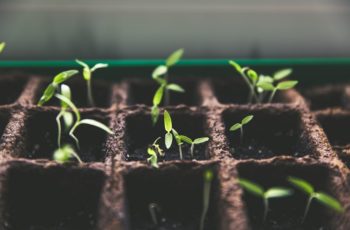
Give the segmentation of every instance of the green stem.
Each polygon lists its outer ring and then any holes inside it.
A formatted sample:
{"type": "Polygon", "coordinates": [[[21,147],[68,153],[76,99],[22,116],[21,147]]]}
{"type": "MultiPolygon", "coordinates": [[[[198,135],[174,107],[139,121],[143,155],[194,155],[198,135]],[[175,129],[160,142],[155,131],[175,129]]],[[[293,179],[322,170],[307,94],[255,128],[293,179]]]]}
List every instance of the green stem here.
{"type": "Polygon", "coordinates": [[[166,86],[167,86],[169,81],[169,77],[167,73],[165,76],[165,82],[166,82],[164,90],[165,90],[164,95],[164,106],[169,106],[170,104],[170,93],[166,86]]]}
{"type": "Polygon", "coordinates": [[[272,103],[272,101],[274,97],[277,90],[276,87],[272,92],[269,98],[268,103],[272,103]]]}
{"type": "Polygon", "coordinates": [[[240,128],[240,143],[242,146],[243,142],[243,134],[244,136],[243,128],[243,124],[240,128]]]}
{"type": "Polygon", "coordinates": [[[205,219],[209,208],[210,194],[211,185],[211,181],[206,181],[204,182],[203,199],[203,208],[200,221],[200,228],[198,229],[202,230],[204,229],[205,219]]]}
{"type": "Polygon", "coordinates": [[[183,160],[183,156],[181,144],[179,144],[178,147],[179,147],[179,151],[180,159],[183,160]]]}
{"type": "Polygon", "coordinates": [[[87,80],[87,94],[88,102],[91,107],[95,106],[95,104],[92,92],[92,87],[91,80],[87,80]]]}
{"type": "Polygon", "coordinates": [[[190,150],[191,156],[193,159],[194,157],[194,145],[192,142],[190,150]]]}
{"type": "Polygon", "coordinates": [[[264,207],[263,220],[263,224],[264,224],[266,220],[269,207],[268,200],[269,199],[264,198],[264,207]]]}
{"type": "Polygon", "coordinates": [[[304,213],[302,220],[302,222],[303,224],[305,220],[309,210],[313,197],[314,198],[312,194],[308,199],[306,207],[304,213]]]}
{"type": "Polygon", "coordinates": [[[78,149],[80,149],[80,146],[78,138],[74,135],[74,132],[79,125],[81,123],[77,122],[76,122],[70,131],[69,134],[74,140],[78,149]]]}
{"type": "Polygon", "coordinates": [[[73,152],[70,153],[77,159],[80,164],[83,164],[83,162],[77,153],[73,151],[73,152]]]}
{"type": "Polygon", "coordinates": [[[63,115],[64,111],[61,110],[59,114],[57,115],[56,120],[58,130],[57,141],[58,148],[61,148],[61,141],[62,129],[60,120],[63,115]]]}

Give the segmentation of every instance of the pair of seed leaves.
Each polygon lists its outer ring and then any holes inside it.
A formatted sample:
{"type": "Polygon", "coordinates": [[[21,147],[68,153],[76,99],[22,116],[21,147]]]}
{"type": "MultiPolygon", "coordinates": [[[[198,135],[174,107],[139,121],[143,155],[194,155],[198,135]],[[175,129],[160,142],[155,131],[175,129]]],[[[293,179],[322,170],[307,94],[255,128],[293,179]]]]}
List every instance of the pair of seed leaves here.
{"type": "Polygon", "coordinates": [[[1,42],[0,45],[0,52],[1,54],[4,49],[6,45],[6,43],[5,42],[1,42]]]}
{"type": "Polygon", "coordinates": [[[106,68],[108,67],[108,64],[102,63],[98,63],[96,64],[91,68],[84,62],[78,59],[76,59],[76,62],[83,67],[83,76],[86,81],[90,81],[91,80],[91,76],[93,72],[97,70],[97,69],[106,68]]]}
{"type": "Polygon", "coordinates": [[[235,131],[242,128],[242,127],[250,122],[254,117],[253,115],[249,115],[245,117],[244,117],[240,123],[237,123],[231,126],[229,130],[231,131],[235,131]]]}
{"type": "MultiPolygon", "coordinates": [[[[339,202],[334,198],[325,193],[320,191],[316,192],[312,185],[308,182],[302,179],[295,177],[288,177],[288,181],[294,186],[305,193],[310,197],[317,200],[326,206],[335,210],[335,211],[342,212],[343,208],[339,202]]],[[[283,197],[292,195],[293,191],[289,189],[281,187],[274,187],[266,190],[261,186],[246,179],[240,178],[239,183],[242,187],[251,193],[255,195],[264,199],[283,197]]]]}
{"type": "Polygon", "coordinates": [[[189,144],[194,145],[204,143],[208,141],[209,139],[210,138],[206,137],[197,138],[193,140],[192,139],[188,137],[183,135],[179,135],[177,131],[172,127],[172,120],[170,114],[165,109],[164,114],[164,126],[166,131],[165,138],[165,145],[168,150],[171,146],[173,141],[173,135],[178,145],[182,145],[184,141],[185,142],[189,144]]]}

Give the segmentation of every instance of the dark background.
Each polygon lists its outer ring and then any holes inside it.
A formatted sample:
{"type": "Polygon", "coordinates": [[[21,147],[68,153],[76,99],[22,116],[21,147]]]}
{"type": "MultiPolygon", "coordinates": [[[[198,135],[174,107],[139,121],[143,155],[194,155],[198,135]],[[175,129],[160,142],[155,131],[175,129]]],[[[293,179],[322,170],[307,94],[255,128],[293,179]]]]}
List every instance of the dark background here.
{"type": "Polygon", "coordinates": [[[7,41],[7,47],[0,59],[72,59],[76,58],[89,59],[123,59],[146,58],[163,58],[176,48],[186,48],[185,58],[270,58],[319,57],[350,57],[350,1],[341,0],[169,0],[26,0],[0,0],[0,41],[7,41]]]}

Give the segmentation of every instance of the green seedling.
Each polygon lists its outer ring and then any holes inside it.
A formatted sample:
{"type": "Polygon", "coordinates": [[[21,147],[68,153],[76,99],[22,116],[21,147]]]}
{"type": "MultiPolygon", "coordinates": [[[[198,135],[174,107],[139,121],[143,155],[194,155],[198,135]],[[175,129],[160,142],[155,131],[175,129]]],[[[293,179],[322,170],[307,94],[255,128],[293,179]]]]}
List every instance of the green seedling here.
{"type": "Polygon", "coordinates": [[[166,109],[164,112],[164,127],[166,132],[165,137],[165,145],[168,150],[171,146],[173,141],[172,129],[172,120],[170,115],[166,109]]]}
{"type": "Polygon", "coordinates": [[[86,79],[87,87],[87,94],[88,102],[90,106],[95,106],[95,103],[92,90],[92,85],[91,81],[92,77],[92,73],[96,71],[97,69],[106,68],[108,67],[108,64],[102,63],[98,63],[96,64],[91,68],[84,62],[80,60],[76,59],[76,62],[83,67],[83,76],[85,81],[86,79]]]}
{"type": "Polygon", "coordinates": [[[174,129],[172,129],[172,134],[174,135],[176,143],[177,143],[179,151],[179,154],[180,160],[183,160],[183,157],[182,146],[184,143],[181,138],[181,135],[174,129]]]}
{"type": "MultiPolygon", "coordinates": [[[[61,102],[61,109],[60,113],[56,116],[56,120],[58,131],[57,140],[57,144],[59,148],[61,148],[62,128],[61,122],[61,118],[63,118],[64,128],[65,126],[65,131],[66,131],[71,128],[74,122],[73,114],[69,111],[68,110],[69,108],[67,104],[62,101],[61,102]]],[[[69,87],[67,85],[63,84],[61,86],[61,94],[70,100],[71,100],[71,91],[69,87]]]]}
{"type": "Polygon", "coordinates": [[[204,143],[209,141],[209,139],[210,138],[206,137],[197,138],[193,140],[190,138],[186,136],[182,135],[180,135],[181,140],[185,142],[186,143],[191,145],[190,149],[190,153],[193,159],[194,157],[194,149],[195,145],[203,144],[204,143]]]}
{"type": "Polygon", "coordinates": [[[308,199],[304,213],[302,220],[302,224],[304,222],[309,211],[309,210],[312,200],[316,200],[322,204],[340,213],[344,211],[342,206],[336,199],[325,193],[320,191],[316,192],[313,186],[308,182],[302,179],[295,177],[288,177],[288,181],[295,187],[308,195],[308,199]]]}
{"type": "Polygon", "coordinates": [[[159,86],[153,97],[153,104],[151,113],[152,117],[152,121],[154,125],[158,121],[159,113],[159,106],[162,101],[164,96],[164,105],[166,106],[170,104],[170,95],[169,91],[172,91],[182,93],[186,91],[179,85],[173,83],[169,83],[170,81],[168,71],[175,65],[176,65],[183,55],[184,51],[183,49],[179,49],[172,53],[166,60],[164,65],[159,66],[153,71],[152,76],[153,80],[155,80],[159,86]]]}
{"type": "Polygon", "coordinates": [[[81,119],[81,116],[79,111],[72,101],[68,98],[64,96],[61,94],[55,94],[55,97],[59,99],[60,101],[64,103],[72,110],[75,115],[75,122],[69,132],[69,134],[74,140],[79,150],[80,148],[79,141],[77,137],[74,134],[75,130],[82,125],[88,125],[93,126],[102,130],[108,133],[109,134],[113,134],[113,133],[107,126],[102,123],[92,119],[81,119]]]}
{"type": "Polygon", "coordinates": [[[204,182],[203,193],[203,208],[200,220],[200,225],[199,229],[202,230],[204,229],[205,221],[206,216],[209,208],[210,201],[210,197],[211,187],[212,181],[214,176],[212,170],[206,170],[203,175],[204,182]]]}
{"type": "Polygon", "coordinates": [[[59,88],[60,84],[61,84],[68,80],[72,77],[78,73],[78,71],[76,70],[70,70],[59,73],[55,76],[50,84],[48,85],[40,99],[39,98],[38,106],[41,106],[50,100],[55,94],[59,88]]]}
{"type": "Polygon", "coordinates": [[[263,187],[246,179],[240,178],[239,181],[240,186],[253,195],[258,197],[262,199],[264,204],[263,220],[263,224],[265,222],[269,208],[269,199],[278,198],[280,198],[292,195],[293,191],[289,189],[281,187],[273,187],[266,190],[263,189],[263,187]]]}
{"type": "Polygon", "coordinates": [[[64,146],[59,148],[54,152],[54,156],[53,157],[55,161],[61,164],[68,163],[72,158],[76,158],[81,165],[83,163],[79,156],[75,151],[70,145],[64,145],[64,146]]]}
{"type": "Polygon", "coordinates": [[[158,221],[157,214],[161,212],[161,208],[158,204],[154,203],[150,203],[148,206],[149,211],[152,221],[155,224],[153,225],[158,225],[158,221]]]}
{"type": "Polygon", "coordinates": [[[153,143],[152,145],[148,147],[147,152],[150,156],[147,160],[153,167],[158,168],[158,155],[160,156],[164,156],[164,151],[163,151],[158,143],[158,141],[162,138],[158,137],[153,143]]]}
{"type": "Polygon", "coordinates": [[[257,84],[258,87],[265,91],[269,91],[271,92],[270,96],[268,100],[268,103],[271,103],[277,91],[286,90],[290,89],[294,87],[298,84],[298,81],[283,81],[276,84],[278,85],[274,85],[273,82],[263,81],[257,84]]]}
{"type": "Polygon", "coordinates": [[[5,42],[1,42],[0,45],[0,53],[2,53],[6,45],[6,43],[5,42]]]}
{"type": "Polygon", "coordinates": [[[240,142],[242,145],[243,141],[243,134],[244,136],[243,126],[249,123],[254,117],[253,115],[249,115],[245,117],[244,117],[240,123],[237,123],[231,126],[229,130],[232,132],[234,132],[238,130],[240,130],[240,142]]]}

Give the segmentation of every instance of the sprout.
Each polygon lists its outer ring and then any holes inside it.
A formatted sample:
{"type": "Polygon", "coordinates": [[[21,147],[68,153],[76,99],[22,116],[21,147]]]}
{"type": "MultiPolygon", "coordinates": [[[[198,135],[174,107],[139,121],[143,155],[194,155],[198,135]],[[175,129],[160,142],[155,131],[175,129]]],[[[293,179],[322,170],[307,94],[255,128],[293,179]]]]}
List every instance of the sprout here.
{"type": "Polygon", "coordinates": [[[240,131],[240,142],[242,145],[243,141],[243,126],[249,123],[254,117],[253,115],[249,115],[245,117],[244,117],[240,123],[237,123],[231,126],[229,130],[233,132],[239,129],[240,131]]]}
{"type": "Polygon", "coordinates": [[[191,145],[190,149],[190,153],[193,159],[194,157],[194,146],[197,145],[204,143],[210,140],[208,139],[210,138],[206,137],[197,138],[193,140],[190,138],[186,136],[182,135],[180,135],[181,140],[191,145]]]}
{"type": "Polygon", "coordinates": [[[6,43],[5,42],[1,42],[0,45],[0,52],[1,54],[4,49],[6,45],[6,43]]]}
{"type": "Polygon", "coordinates": [[[241,178],[240,177],[239,182],[240,186],[253,195],[263,199],[264,204],[263,223],[265,222],[267,215],[269,207],[269,199],[276,198],[280,198],[284,197],[289,196],[293,193],[293,191],[289,189],[281,187],[275,187],[265,190],[259,185],[248,180],[241,178]]]}
{"type": "Polygon", "coordinates": [[[203,193],[203,208],[200,220],[200,230],[203,230],[204,228],[205,219],[209,208],[210,196],[211,185],[213,178],[213,174],[212,170],[206,170],[203,175],[204,182],[203,193]]]}
{"type": "Polygon", "coordinates": [[[295,187],[308,195],[308,199],[307,203],[302,220],[302,224],[304,222],[308,213],[312,200],[315,199],[321,203],[322,204],[338,212],[342,212],[344,211],[342,205],[334,198],[325,193],[320,191],[316,192],[312,185],[308,182],[302,179],[294,177],[288,177],[288,181],[295,187]]]}
{"type": "Polygon", "coordinates": [[[88,101],[90,106],[94,106],[95,104],[92,91],[92,85],[91,83],[92,73],[98,69],[104,68],[108,67],[108,64],[103,63],[99,63],[95,65],[91,68],[84,62],[77,59],[76,58],[76,62],[83,67],[83,76],[86,81],[87,85],[87,95],[88,101]]]}
{"type": "Polygon", "coordinates": [[[178,146],[179,152],[179,156],[182,161],[183,159],[183,155],[182,148],[183,142],[181,138],[181,135],[174,129],[172,129],[172,134],[174,135],[176,142],[178,146]]]}
{"type": "Polygon", "coordinates": [[[67,70],[69,71],[65,71],[58,74],[54,77],[52,82],[48,85],[40,99],[38,103],[38,106],[41,106],[50,100],[55,94],[57,90],[58,88],[59,90],[59,85],[63,83],[69,79],[73,76],[77,74],[79,72],[76,70],[67,70]]]}
{"type": "Polygon", "coordinates": [[[69,134],[74,140],[75,141],[78,148],[79,149],[80,147],[78,138],[74,135],[74,131],[80,126],[85,124],[86,125],[90,125],[105,131],[106,132],[110,134],[113,134],[113,132],[105,125],[100,122],[97,121],[92,119],[85,119],[81,120],[81,116],[79,111],[72,101],[68,98],[63,95],[59,94],[55,94],[55,97],[59,99],[59,100],[67,105],[73,112],[75,114],[76,120],[72,128],[70,129],[69,134]]]}
{"type": "Polygon", "coordinates": [[[169,69],[173,66],[180,60],[182,56],[184,51],[183,49],[179,49],[171,54],[165,61],[165,65],[161,65],[157,67],[156,68],[153,72],[152,74],[152,78],[159,84],[159,87],[155,93],[154,97],[153,98],[153,104],[151,113],[152,119],[153,124],[154,124],[158,121],[159,113],[159,105],[163,99],[163,95],[165,97],[164,102],[165,106],[169,105],[170,103],[170,99],[169,90],[182,93],[186,91],[179,85],[171,83],[169,83],[169,78],[168,73],[169,69]]]}
{"type": "Polygon", "coordinates": [[[161,209],[159,205],[155,203],[150,203],[148,206],[148,207],[152,221],[153,221],[154,225],[158,225],[158,222],[157,213],[160,213],[161,211],[161,209]]]}
{"type": "Polygon", "coordinates": [[[164,151],[161,149],[159,143],[158,145],[158,141],[162,138],[158,137],[153,143],[149,148],[148,146],[147,152],[150,156],[147,160],[153,167],[157,168],[159,167],[157,161],[158,163],[158,155],[160,156],[164,156],[164,151]]]}
{"type": "Polygon", "coordinates": [[[287,90],[293,88],[296,84],[297,86],[298,81],[285,81],[278,83],[275,87],[273,83],[268,82],[264,81],[266,82],[260,82],[257,86],[261,88],[266,91],[271,91],[270,98],[269,96],[268,103],[271,103],[275,95],[278,90],[287,90]]]}
{"type": "Polygon", "coordinates": [[[173,128],[172,127],[172,120],[169,113],[165,109],[164,114],[164,127],[166,132],[165,137],[165,145],[168,150],[171,146],[173,141],[173,137],[171,132],[173,128]]]}
{"type": "Polygon", "coordinates": [[[63,164],[69,162],[71,158],[76,158],[81,165],[83,163],[79,156],[70,145],[64,145],[64,146],[59,148],[54,152],[54,156],[53,157],[55,161],[61,164],[63,164]]]}

